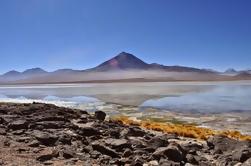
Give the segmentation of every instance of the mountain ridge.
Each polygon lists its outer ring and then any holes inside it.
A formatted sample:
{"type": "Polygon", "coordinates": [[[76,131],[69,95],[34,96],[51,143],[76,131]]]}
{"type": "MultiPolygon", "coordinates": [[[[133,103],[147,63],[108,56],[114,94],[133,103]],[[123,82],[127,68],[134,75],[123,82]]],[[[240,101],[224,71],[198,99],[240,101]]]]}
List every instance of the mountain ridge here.
{"type": "Polygon", "coordinates": [[[83,70],[63,69],[59,69],[55,71],[50,72],[46,71],[41,68],[36,68],[28,69],[22,72],[20,72],[13,70],[6,73],[0,76],[0,84],[7,83],[49,83],[72,82],[104,82],[115,80],[135,80],[158,81],[206,81],[229,80],[238,80],[240,79],[251,80],[250,71],[243,75],[243,71],[234,75],[230,75],[226,73],[221,73],[213,70],[207,69],[202,69],[191,67],[181,66],[177,65],[173,66],[166,66],[161,64],[155,63],[147,63],[132,54],[124,52],[122,52],[110,59],[92,68],[83,70]],[[238,76],[235,75],[239,74],[238,76]]]}

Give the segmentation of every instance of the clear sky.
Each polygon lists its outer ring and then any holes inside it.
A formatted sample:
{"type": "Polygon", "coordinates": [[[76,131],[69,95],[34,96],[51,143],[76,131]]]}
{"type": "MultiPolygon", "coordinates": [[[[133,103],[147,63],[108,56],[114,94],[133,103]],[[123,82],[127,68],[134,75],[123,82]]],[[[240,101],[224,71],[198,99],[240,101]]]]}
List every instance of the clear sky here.
{"type": "Polygon", "coordinates": [[[28,68],[40,67],[50,71],[61,68],[85,69],[94,66],[123,51],[131,53],[135,55],[149,63],[155,62],[168,65],[180,65],[221,70],[231,67],[238,69],[242,69],[251,68],[251,0],[21,0],[0,0],[0,56],[1,58],[0,73],[13,69],[21,71],[28,68]]]}

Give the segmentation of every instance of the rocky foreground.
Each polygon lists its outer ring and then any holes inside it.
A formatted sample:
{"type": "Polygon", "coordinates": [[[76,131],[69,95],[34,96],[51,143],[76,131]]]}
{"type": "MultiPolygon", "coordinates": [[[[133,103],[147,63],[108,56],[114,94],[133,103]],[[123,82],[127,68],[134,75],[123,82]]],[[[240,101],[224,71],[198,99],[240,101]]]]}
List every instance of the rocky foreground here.
{"type": "Polygon", "coordinates": [[[144,130],[136,126],[127,126],[118,122],[105,120],[106,113],[99,111],[92,115],[84,111],[58,107],[51,105],[38,103],[28,104],[20,104],[0,103],[0,165],[84,165],[88,166],[95,165],[116,165],[155,166],[159,165],[166,166],[177,166],[181,165],[190,166],[194,165],[213,166],[251,166],[251,141],[238,141],[222,136],[217,136],[211,137],[205,141],[183,138],[173,135],[144,130]]]}

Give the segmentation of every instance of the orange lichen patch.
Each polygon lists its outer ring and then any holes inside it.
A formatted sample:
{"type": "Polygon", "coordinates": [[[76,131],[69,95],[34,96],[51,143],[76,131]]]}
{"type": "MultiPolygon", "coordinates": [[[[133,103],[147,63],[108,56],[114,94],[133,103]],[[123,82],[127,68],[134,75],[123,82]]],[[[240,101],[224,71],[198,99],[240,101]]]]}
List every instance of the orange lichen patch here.
{"type": "Polygon", "coordinates": [[[128,117],[124,116],[120,116],[118,117],[114,117],[113,120],[122,123],[126,125],[134,125],[147,129],[152,130],[159,131],[172,134],[176,134],[179,136],[193,138],[205,140],[209,137],[215,135],[224,135],[229,137],[232,138],[240,140],[251,140],[251,136],[246,135],[242,135],[240,132],[236,131],[218,131],[206,128],[200,127],[194,126],[196,125],[182,124],[174,124],[170,123],[154,122],[145,120],[141,121],[137,121],[133,120],[128,117]]]}

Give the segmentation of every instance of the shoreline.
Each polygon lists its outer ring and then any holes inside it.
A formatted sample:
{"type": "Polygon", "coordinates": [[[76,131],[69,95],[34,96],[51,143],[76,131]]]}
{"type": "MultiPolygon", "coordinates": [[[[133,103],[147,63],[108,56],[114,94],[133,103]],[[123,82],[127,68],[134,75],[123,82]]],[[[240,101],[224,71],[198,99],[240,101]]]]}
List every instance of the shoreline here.
{"type": "Polygon", "coordinates": [[[0,86],[5,86],[14,85],[12,86],[19,85],[62,85],[60,84],[65,85],[78,84],[76,85],[83,84],[102,84],[121,83],[173,83],[177,82],[184,83],[198,83],[213,82],[217,83],[228,82],[239,82],[246,81],[251,82],[251,79],[241,79],[217,80],[166,80],[142,79],[119,79],[117,80],[92,80],[88,81],[64,82],[48,82],[30,83],[0,83],[0,86]]]}

